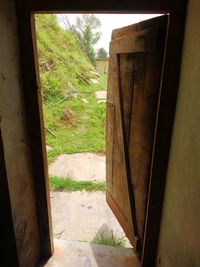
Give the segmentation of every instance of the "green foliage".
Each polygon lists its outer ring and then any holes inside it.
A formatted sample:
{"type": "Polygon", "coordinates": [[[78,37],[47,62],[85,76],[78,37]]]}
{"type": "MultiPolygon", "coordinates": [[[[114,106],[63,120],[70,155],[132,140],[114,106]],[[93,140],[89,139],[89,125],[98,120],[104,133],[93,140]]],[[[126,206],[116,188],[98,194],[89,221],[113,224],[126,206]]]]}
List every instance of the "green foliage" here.
{"type": "Polygon", "coordinates": [[[103,245],[118,247],[123,247],[125,246],[125,242],[121,239],[118,238],[113,235],[113,232],[111,237],[110,235],[109,237],[109,235],[105,233],[102,233],[98,235],[93,241],[93,243],[95,243],[103,245]]]}
{"type": "Polygon", "coordinates": [[[89,62],[82,52],[80,47],[77,41],[74,37],[72,33],[63,29],[58,25],[56,15],[41,15],[35,15],[36,27],[36,31],[38,54],[40,74],[41,84],[43,97],[46,102],[50,101],[52,97],[61,97],[74,88],[78,88],[85,83],[82,77],[88,80],[93,76],[91,72],[93,66],[89,62]]]}
{"type": "Polygon", "coordinates": [[[97,53],[97,59],[100,60],[104,60],[108,59],[108,53],[107,52],[104,48],[100,48],[97,53]]]}
{"type": "Polygon", "coordinates": [[[91,191],[100,191],[105,190],[105,183],[96,182],[86,181],[78,181],[72,180],[72,178],[71,177],[65,178],[50,176],[49,178],[51,191],[52,190],[55,191],[78,191],[82,190],[91,191]]]}
{"type": "Polygon", "coordinates": [[[101,23],[99,19],[94,15],[85,14],[80,17],[79,15],[76,19],[76,20],[75,24],[71,26],[72,31],[76,36],[79,41],[81,46],[83,50],[90,60],[90,61],[95,67],[95,62],[96,62],[95,58],[95,54],[93,46],[99,41],[101,33],[97,30],[101,27],[101,23]]]}

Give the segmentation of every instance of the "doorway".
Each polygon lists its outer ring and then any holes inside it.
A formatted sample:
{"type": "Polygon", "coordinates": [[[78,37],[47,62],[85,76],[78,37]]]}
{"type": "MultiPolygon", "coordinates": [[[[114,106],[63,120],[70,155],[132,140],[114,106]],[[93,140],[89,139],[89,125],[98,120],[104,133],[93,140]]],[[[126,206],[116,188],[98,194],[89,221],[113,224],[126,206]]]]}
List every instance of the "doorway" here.
{"type": "MultiPolygon", "coordinates": [[[[108,208],[103,208],[103,213],[101,213],[101,200],[98,200],[99,196],[99,192],[91,198],[92,193],[89,193],[90,199],[88,197],[88,191],[105,191],[105,126],[106,94],[107,67],[101,65],[106,63],[106,57],[95,65],[91,64],[92,60],[89,58],[89,62],[83,57],[84,47],[80,47],[80,54],[78,54],[78,46],[73,45],[77,39],[78,34],[73,35],[74,31],[67,15],[65,15],[65,20],[69,27],[67,30],[62,28],[59,24],[59,18],[62,24],[62,18],[54,15],[36,15],[36,26],[38,53],[38,59],[43,102],[44,122],[49,163],[49,179],[50,183],[53,212],[54,237],[74,241],[91,241],[103,244],[110,244],[115,246],[130,245],[123,231],[108,208]],[[87,235],[82,237],[78,235],[83,233],[87,233],[88,226],[93,237],[87,235]],[[92,217],[97,228],[93,227],[96,232],[91,231],[92,217]],[[110,225],[102,220],[102,217],[107,216],[110,225]],[[57,40],[55,43],[51,41],[55,35],[57,40]],[[90,213],[91,209],[96,210],[96,213],[90,213]],[[77,213],[77,207],[80,207],[80,213],[77,213]],[[65,60],[66,56],[67,65],[63,64],[65,60]],[[63,37],[67,39],[66,46],[63,37]],[[72,55],[76,49],[76,56],[72,55]],[[71,191],[67,193],[57,191],[71,191]],[[86,217],[86,224],[82,223],[86,217]],[[66,54],[61,54],[61,52],[66,51],[66,54]],[[75,40],[71,41],[72,35],[75,40]],[[82,217],[79,217],[82,211],[82,217]],[[86,199],[83,198],[85,193],[86,199]],[[70,42],[70,49],[68,46],[70,42]]],[[[107,17],[112,15],[102,15],[107,17]]]]}
{"type": "MultiPolygon", "coordinates": [[[[165,67],[164,77],[164,81],[162,87],[165,93],[161,98],[162,107],[161,109],[162,111],[159,117],[158,126],[158,135],[156,141],[156,146],[160,143],[162,139],[162,135],[163,129],[171,129],[173,120],[173,116],[171,116],[173,112],[169,114],[169,117],[166,124],[166,119],[164,125],[161,123],[163,115],[164,110],[170,109],[171,105],[169,106],[165,103],[171,103],[170,95],[175,88],[177,84],[178,73],[173,71],[175,66],[179,65],[180,61],[174,59],[179,58],[180,54],[181,42],[178,42],[173,53],[170,47],[173,46],[174,40],[172,37],[172,34],[174,37],[174,31],[178,34],[175,36],[180,36],[180,31],[177,29],[182,29],[183,24],[182,23],[184,18],[180,15],[181,16],[175,16],[173,15],[170,17],[169,36],[167,48],[167,60],[164,65],[165,67]],[[175,83],[171,84],[169,78],[170,77],[174,77],[175,83]],[[170,83],[170,91],[166,91],[166,84],[170,83]],[[179,23],[176,28],[172,27],[176,21],[180,22],[180,26],[179,23]],[[174,65],[172,64],[168,65],[172,61],[177,63],[174,65]],[[177,56],[175,57],[170,57],[171,53],[177,56]],[[167,75],[166,74],[166,69],[168,70],[167,75]],[[174,66],[174,68],[171,67],[174,66]]],[[[38,128],[38,131],[35,130],[34,133],[36,133],[36,145],[38,142],[38,146],[32,146],[33,158],[35,159],[34,166],[35,176],[37,173],[42,179],[43,172],[43,165],[39,164],[44,161],[36,158],[35,154],[40,155],[35,151],[41,152],[39,145],[41,136],[37,134],[42,130],[38,128]]],[[[48,224],[46,215],[42,218],[41,216],[45,210],[41,211],[43,212],[39,212],[39,218],[40,222],[42,222],[40,231],[45,240],[49,237],[48,227],[44,226],[48,224]],[[47,235],[44,235],[44,232],[47,232],[47,235]],[[46,221],[46,223],[43,222],[46,221]]],[[[38,188],[37,194],[40,198],[45,207],[45,199],[46,193],[44,192],[44,188],[43,179],[36,180],[36,188],[38,188]],[[39,183],[43,186],[38,187],[39,183]]],[[[150,258],[153,260],[155,253],[156,246],[157,242],[156,239],[149,239],[148,237],[147,247],[152,244],[146,251],[149,256],[144,258],[150,258]],[[153,254],[149,255],[150,251],[153,251],[153,254]]],[[[169,147],[170,139],[168,138],[164,146],[161,145],[158,150],[157,146],[155,151],[154,156],[157,159],[159,155],[168,155],[168,151],[169,147]],[[163,154],[162,151],[165,151],[167,154],[163,154]]],[[[35,109],[37,105],[35,97],[31,99],[29,94],[25,92],[25,96],[28,105],[29,102],[31,108],[27,108],[29,114],[35,114],[35,109]]],[[[147,226],[148,230],[147,232],[149,237],[153,232],[149,229],[156,229],[156,225],[158,226],[160,220],[155,218],[154,219],[150,216],[148,225],[147,226]]],[[[160,214],[162,204],[162,200],[164,185],[164,180],[162,180],[162,189],[158,197],[161,201],[158,208],[159,214],[160,214]]],[[[163,158],[162,164],[163,166],[161,173],[165,176],[168,156],[163,158]]],[[[34,69],[32,62],[29,57],[23,61],[31,64],[27,64],[28,69],[34,69]]],[[[43,242],[44,246],[43,251],[47,251],[47,253],[51,253],[50,252],[47,242],[43,242]]],[[[155,203],[158,203],[154,196],[150,201],[150,208],[152,208],[155,203]]],[[[30,26],[31,25],[23,24],[28,26],[21,28],[25,28],[25,33],[21,31],[21,35],[28,33],[30,26]]],[[[155,163],[153,166],[153,173],[156,173],[157,160],[154,159],[155,163]]],[[[31,116],[33,122],[36,124],[38,123],[38,117],[31,116]]],[[[35,82],[32,83],[30,90],[32,87],[34,95],[35,82]]],[[[22,47],[29,40],[25,39],[22,43],[22,47]]],[[[25,83],[29,85],[29,81],[26,78],[24,75],[25,83]]],[[[26,74],[26,67],[22,64],[24,68],[26,74]]],[[[33,125],[29,125],[31,130],[33,125]]],[[[24,47],[25,52],[27,47],[24,47]]],[[[158,179],[156,178],[154,182],[158,179]]]]}

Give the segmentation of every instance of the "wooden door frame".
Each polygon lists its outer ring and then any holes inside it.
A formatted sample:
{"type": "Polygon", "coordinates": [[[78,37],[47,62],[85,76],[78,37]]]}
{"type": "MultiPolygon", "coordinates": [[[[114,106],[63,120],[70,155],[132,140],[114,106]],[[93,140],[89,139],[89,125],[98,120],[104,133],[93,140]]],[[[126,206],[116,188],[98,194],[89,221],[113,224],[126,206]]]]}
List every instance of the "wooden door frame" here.
{"type": "Polygon", "coordinates": [[[165,52],[165,59],[163,65],[161,87],[160,86],[161,93],[159,101],[160,104],[157,116],[156,131],[154,143],[154,150],[152,160],[150,186],[145,230],[144,245],[142,255],[142,266],[147,267],[154,266],[155,262],[159,236],[159,232],[162,215],[162,210],[170,146],[176,103],[176,98],[179,86],[179,78],[183,39],[184,34],[185,14],[187,4],[187,0],[149,1],[144,0],[104,1],[99,0],[89,1],[80,0],[67,2],[66,0],[49,1],[45,0],[16,0],[16,9],[20,47],[20,55],[23,86],[24,99],[26,114],[26,123],[29,134],[34,174],[34,180],[37,210],[40,234],[41,250],[41,258],[51,257],[53,250],[52,222],[51,222],[47,163],[42,114],[42,105],[39,87],[38,68],[35,45],[34,28],[32,17],[34,13],[76,12],[107,13],[125,13],[129,14],[150,13],[170,13],[170,21],[168,27],[168,35],[165,52]]]}
{"type": "Polygon", "coordinates": [[[4,154],[4,148],[2,135],[1,131],[1,127],[0,130],[0,208],[2,215],[0,222],[0,230],[1,242],[0,246],[1,256],[1,262],[2,262],[8,266],[12,266],[19,267],[19,264],[17,252],[17,246],[15,237],[14,226],[12,215],[12,211],[9,190],[8,181],[7,177],[6,166],[4,154]]]}

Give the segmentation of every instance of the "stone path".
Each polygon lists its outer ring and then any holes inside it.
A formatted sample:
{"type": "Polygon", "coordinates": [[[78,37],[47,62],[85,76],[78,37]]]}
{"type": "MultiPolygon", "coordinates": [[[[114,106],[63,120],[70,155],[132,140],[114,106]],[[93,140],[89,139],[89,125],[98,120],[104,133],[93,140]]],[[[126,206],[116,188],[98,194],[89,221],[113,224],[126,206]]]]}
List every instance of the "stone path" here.
{"type": "Polygon", "coordinates": [[[105,181],[105,154],[103,153],[78,153],[74,154],[63,154],[58,156],[52,164],[50,164],[49,169],[49,175],[51,175],[61,177],[70,177],[75,180],[94,181],[102,182],[105,181]]]}
{"type": "MultiPolygon", "coordinates": [[[[105,196],[105,192],[88,192],[84,191],[68,192],[51,192],[51,201],[54,238],[72,241],[80,241],[91,242],[102,237],[110,238],[114,235],[118,240],[123,239],[126,247],[131,247],[129,242],[123,230],[106,202],[105,196]]],[[[101,153],[78,153],[74,154],[65,154],[59,155],[49,167],[49,174],[55,176],[66,178],[69,177],[72,179],[80,181],[82,180],[86,181],[101,182],[105,182],[105,154],[101,153]]],[[[107,91],[97,91],[95,94],[98,101],[106,101],[107,91]]],[[[108,266],[119,266],[114,264],[108,266]]],[[[81,266],[91,266],[86,264],[81,266]]]]}
{"type": "MultiPolygon", "coordinates": [[[[99,192],[88,192],[84,191],[66,192],[51,192],[51,201],[54,238],[64,239],[70,241],[86,241],[90,242],[96,238],[101,236],[102,234],[111,239],[112,234],[118,238],[116,239],[124,239],[126,246],[131,246],[123,230],[106,202],[105,196],[105,192],[97,191],[99,192]]],[[[87,153],[78,153],[76,154],[65,154],[58,156],[54,162],[49,167],[49,174],[60,177],[70,177],[76,180],[84,180],[98,182],[105,182],[105,154],[87,153]]]]}
{"type": "Polygon", "coordinates": [[[119,239],[125,240],[126,246],[130,246],[124,232],[106,202],[104,192],[93,192],[79,191],[77,192],[51,192],[51,204],[52,210],[53,226],[54,238],[63,239],[73,241],[81,241],[90,242],[101,237],[102,235],[111,238],[113,234],[119,239]]]}

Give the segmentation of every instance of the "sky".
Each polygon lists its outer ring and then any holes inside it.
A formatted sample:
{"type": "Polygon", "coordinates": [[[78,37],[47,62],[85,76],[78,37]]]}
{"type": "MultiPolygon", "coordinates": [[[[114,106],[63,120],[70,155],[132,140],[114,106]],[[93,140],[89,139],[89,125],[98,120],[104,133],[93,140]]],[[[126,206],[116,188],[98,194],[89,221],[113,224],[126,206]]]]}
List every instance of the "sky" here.
{"type": "MultiPolygon", "coordinates": [[[[120,28],[126,26],[145,20],[158,16],[160,15],[158,14],[95,14],[95,16],[99,18],[101,22],[101,26],[100,30],[102,34],[101,33],[101,37],[99,41],[94,47],[96,51],[100,48],[103,47],[108,53],[109,49],[109,43],[111,38],[111,34],[113,29],[120,28]]],[[[70,22],[70,24],[74,24],[75,20],[76,17],[82,15],[80,14],[66,14],[70,22]]],[[[63,15],[57,15],[60,17],[63,15]]],[[[61,25],[62,27],[62,22],[61,25]]]]}

